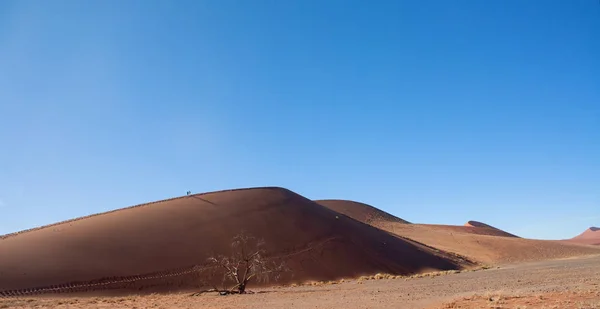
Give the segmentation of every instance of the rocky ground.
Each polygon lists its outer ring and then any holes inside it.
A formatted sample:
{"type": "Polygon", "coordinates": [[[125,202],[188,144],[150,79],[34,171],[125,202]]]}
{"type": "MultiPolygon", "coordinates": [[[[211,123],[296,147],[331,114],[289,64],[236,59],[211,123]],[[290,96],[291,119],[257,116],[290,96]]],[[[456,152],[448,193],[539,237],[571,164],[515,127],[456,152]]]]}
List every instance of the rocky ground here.
{"type": "Polygon", "coordinates": [[[310,285],[261,289],[250,295],[219,296],[212,294],[205,294],[201,296],[192,296],[184,294],[110,297],[83,296],[64,298],[53,297],[17,298],[0,299],[0,308],[437,308],[576,308],[580,309],[593,308],[600,308],[600,256],[509,265],[484,270],[418,278],[374,279],[351,280],[340,282],[317,283],[310,285]]]}

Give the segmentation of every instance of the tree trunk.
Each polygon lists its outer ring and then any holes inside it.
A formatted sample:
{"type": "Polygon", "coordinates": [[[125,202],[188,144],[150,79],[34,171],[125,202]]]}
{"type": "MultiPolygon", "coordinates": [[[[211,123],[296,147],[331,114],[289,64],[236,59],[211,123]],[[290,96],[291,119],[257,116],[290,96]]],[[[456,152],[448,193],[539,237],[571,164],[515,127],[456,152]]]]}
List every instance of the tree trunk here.
{"type": "Polygon", "coordinates": [[[246,282],[243,282],[239,284],[238,289],[239,294],[244,294],[245,292],[246,286],[246,282]]]}

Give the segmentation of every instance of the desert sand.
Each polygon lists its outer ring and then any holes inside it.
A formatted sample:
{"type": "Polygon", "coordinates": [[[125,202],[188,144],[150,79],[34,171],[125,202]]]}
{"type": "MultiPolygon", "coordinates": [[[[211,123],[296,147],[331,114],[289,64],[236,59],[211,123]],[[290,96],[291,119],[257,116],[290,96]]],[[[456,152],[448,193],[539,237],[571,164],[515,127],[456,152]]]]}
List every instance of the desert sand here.
{"type": "Polygon", "coordinates": [[[487,229],[483,230],[474,230],[470,227],[417,224],[384,224],[382,228],[402,237],[420,242],[445,251],[455,253],[466,257],[473,261],[489,265],[498,265],[512,263],[537,261],[581,256],[597,254],[599,248],[595,247],[559,241],[526,239],[514,237],[506,237],[501,231],[496,235],[494,230],[487,229]]]}
{"type": "Polygon", "coordinates": [[[403,239],[335,212],[288,190],[280,188],[255,188],[193,195],[136,206],[111,212],[87,217],[7,236],[0,240],[0,291],[17,290],[53,291],[58,288],[69,290],[128,289],[142,292],[191,290],[199,288],[197,268],[205,265],[207,258],[219,254],[229,254],[231,238],[242,231],[263,239],[270,257],[284,260],[291,271],[285,274],[280,283],[302,282],[308,280],[332,280],[376,273],[409,274],[426,271],[457,269],[469,266],[466,262],[410,240],[403,239]]]}
{"type": "Polygon", "coordinates": [[[388,279],[369,279],[349,280],[293,287],[274,287],[255,289],[256,294],[221,296],[206,293],[201,296],[192,296],[188,293],[156,294],[150,295],[126,295],[103,297],[74,295],[70,297],[28,297],[0,299],[0,307],[29,308],[180,308],[321,308],[325,309],[336,308],[404,308],[408,309],[427,308],[433,309],[454,308],[482,308],[489,309],[528,308],[556,308],[593,309],[600,308],[600,257],[589,257],[573,259],[535,262],[477,271],[409,279],[402,278],[388,279]]]}
{"type": "Polygon", "coordinates": [[[600,246],[592,246],[600,232],[595,227],[568,241],[556,241],[525,239],[484,223],[471,220],[464,225],[414,224],[364,203],[342,200],[311,200],[284,188],[264,187],[203,193],[143,204],[57,223],[0,237],[0,307],[112,307],[216,308],[296,307],[303,308],[387,308],[391,307],[414,308],[465,308],[482,306],[489,295],[480,293],[496,293],[506,303],[534,302],[530,297],[562,299],[566,293],[576,292],[582,302],[597,300],[600,259],[600,246]],[[289,269],[278,281],[250,285],[258,294],[230,296],[218,296],[211,294],[190,298],[191,292],[200,291],[219,280],[219,276],[206,279],[207,257],[231,254],[231,238],[243,231],[264,240],[269,260],[284,261],[289,269]]]}

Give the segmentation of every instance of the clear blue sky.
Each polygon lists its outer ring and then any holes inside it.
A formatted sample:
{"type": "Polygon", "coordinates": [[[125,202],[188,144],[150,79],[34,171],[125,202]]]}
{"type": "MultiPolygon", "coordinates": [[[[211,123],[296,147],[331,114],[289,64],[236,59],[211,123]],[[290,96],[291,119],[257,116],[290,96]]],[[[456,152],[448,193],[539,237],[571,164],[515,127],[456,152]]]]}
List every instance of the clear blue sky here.
{"type": "Polygon", "coordinates": [[[0,234],[168,197],[237,187],[282,186],[314,199],[341,198],[366,202],[412,222],[458,224],[477,219],[529,238],[569,238],[600,222],[600,2],[592,1],[348,1],[344,0],[268,1],[0,1],[0,234]]]}

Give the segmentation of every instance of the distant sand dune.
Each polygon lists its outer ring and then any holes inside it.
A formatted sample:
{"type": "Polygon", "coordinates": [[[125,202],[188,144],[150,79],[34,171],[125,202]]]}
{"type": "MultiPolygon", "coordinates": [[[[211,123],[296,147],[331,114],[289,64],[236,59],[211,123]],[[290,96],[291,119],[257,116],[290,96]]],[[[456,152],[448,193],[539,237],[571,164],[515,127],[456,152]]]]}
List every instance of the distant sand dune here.
{"type": "Polygon", "coordinates": [[[579,235],[567,241],[569,241],[574,243],[578,243],[592,245],[600,245],[600,228],[596,227],[591,227],[589,228],[579,235]]]}
{"type": "Polygon", "coordinates": [[[568,243],[559,241],[526,239],[507,235],[502,231],[494,228],[466,226],[454,226],[419,224],[389,224],[384,226],[386,230],[406,238],[421,242],[442,250],[459,254],[477,262],[488,264],[500,264],[535,261],[564,258],[579,256],[600,254],[600,248],[568,243]]]}
{"type": "Polygon", "coordinates": [[[496,236],[516,237],[519,237],[517,236],[509,233],[497,228],[487,224],[481,222],[475,221],[469,221],[463,225],[469,227],[482,228],[494,230],[497,232],[496,236]]]}

